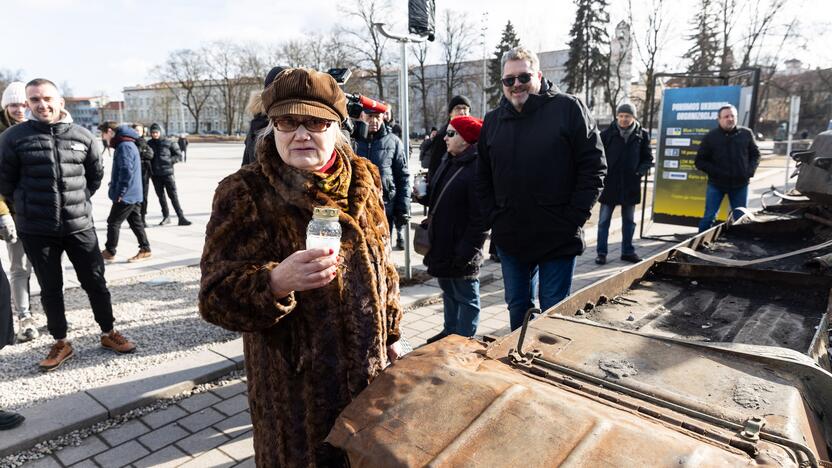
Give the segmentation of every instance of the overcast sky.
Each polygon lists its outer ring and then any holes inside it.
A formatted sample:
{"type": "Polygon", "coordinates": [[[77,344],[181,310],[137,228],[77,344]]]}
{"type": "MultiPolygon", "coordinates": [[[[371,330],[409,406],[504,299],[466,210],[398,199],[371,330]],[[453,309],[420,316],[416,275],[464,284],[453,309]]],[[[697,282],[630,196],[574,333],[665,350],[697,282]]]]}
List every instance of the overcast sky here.
{"type": "MultiPolygon", "coordinates": [[[[22,70],[24,80],[42,76],[69,85],[76,96],[97,94],[103,91],[113,99],[121,99],[122,87],[151,82],[149,70],[164,60],[170,51],[182,48],[195,48],[211,40],[226,39],[271,43],[300,38],[308,31],[329,31],[342,17],[337,7],[352,0],[255,1],[251,0],[108,0],[3,0],[0,10],[4,19],[3,45],[0,49],[0,69],[22,70]]],[[[539,51],[565,48],[575,9],[572,0],[436,0],[438,13],[449,8],[462,14],[479,30],[483,24],[483,12],[487,11],[487,50],[490,55],[499,40],[500,33],[507,20],[514,22],[523,43],[539,51]]],[[[793,44],[782,58],[797,57],[812,67],[832,67],[832,52],[827,44],[832,38],[832,0],[790,0],[790,6],[778,22],[785,23],[797,16],[800,31],[807,37],[793,44]]],[[[670,0],[672,7],[667,19],[675,25],[660,69],[677,72],[683,64],[680,55],[688,48],[683,37],[689,33],[689,21],[698,0],[670,0]]],[[[393,11],[387,21],[405,25],[408,0],[392,0],[393,11]]],[[[625,18],[626,0],[610,0],[611,24],[625,18]]],[[[748,13],[743,11],[736,21],[745,25],[748,13]]],[[[649,0],[632,0],[637,6],[649,0]]],[[[483,53],[478,46],[477,58],[483,53]]],[[[636,23],[637,32],[643,27],[636,23]]]]}

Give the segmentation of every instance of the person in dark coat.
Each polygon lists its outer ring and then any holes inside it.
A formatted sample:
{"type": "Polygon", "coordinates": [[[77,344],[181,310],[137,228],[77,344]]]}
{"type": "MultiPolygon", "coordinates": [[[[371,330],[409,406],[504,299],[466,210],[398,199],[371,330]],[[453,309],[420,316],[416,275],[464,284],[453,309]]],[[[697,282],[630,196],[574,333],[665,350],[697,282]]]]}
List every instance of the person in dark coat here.
{"type": "Polygon", "coordinates": [[[428,339],[428,344],[451,334],[472,337],[476,332],[480,313],[479,270],[483,260],[482,248],[487,234],[486,224],[475,188],[478,159],[476,144],[483,121],[466,115],[452,119],[447,128],[445,138],[449,156],[444,159],[430,183],[426,197],[431,213],[429,229],[430,249],[423,260],[430,275],[438,278],[439,285],[443,292],[444,326],[440,333],[428,339]]]}
{"type": "Polygon", "coordinates": [[[520,327],[527,310],[533,307],[533,296],[539,272],[539,299],[541,309],[548,309],[569,295],[576,259],[585,249],[582,227],[588,219],[602,189],[606,166],[602,145],[596,125],[583,103],[574,96],[562,93],[542,77],[536,53],[519,46],[503,54],[502,96],[499,106],[486,115],[478,144],[479,160],[478,190],[491,225],[491,241],[496,243],[500,258],[512,330],[520,327]]]}
{"type": "Polygon", "coordinates": [[[423,169],[429,169],[430,157],[431,157],[430,150],[434,140],[437,135],[438,131],[437,127],[431,127],[430,131],[423,141],[420,145],[420,164],[423,169]]]}
{"type": "Polygon", "coordinates": [[[131,126],[133,130],[135,130],[139,137],[134,142],[139,151],[141,167],[142,197],[140,212],[142,223],[146,226],[146,218],[151,172],[152,174],[152,161],[154,154],[152,149],[147,143],[145,136],[145,128],[143,124],[136,123],[131,126]]]}
{"type": "Polygon", "coordinates": [[[596,264],[605,264],[608,251],[608,239],[610,223],[615,206],[621,206],[622,230],[621,260],[636,263],[641,261],[633,245],[633,237],[636,225],[634,220],[635,206],[641,202],[640,180],[649,172],[653,160],[648,132],[644,130],[636,119],[636,109],[628,102],[618,106],[616,120],[600,134],[603,143],[608,167],[603,189],[599,201],[601,205],[598,225],[597,250],[596,264]]]}
{"type": "Polygon", "coordinates": [[[174,164],[181,160],[181,154],[178,144],[174,141],[162,138],[161,127],[155,123],[150,126],[151,139],[147,144],[153,149],[154,155],[152,162],[152,174],[151,179],[161,206],[163,218],[159,225],[170,224],[169,211],[165,195],[165,190],[170,198],[180,226],[187,226],[192,224],[185,217],[180,205],[174,175],[174,164]]]}
{"type": "Polygon", "coordinates": [[[183,133],[178,136],[177,143],[180,149],[182,156],[183,162],[187,162],[187,148],[189,144],[188,138],[186,133],[183,133]]]}
{"type": "MultiPolygon", "coordinates": [[[[428,179],[435,173],[447,152],[447,147],[444,139],[447,129],[447,123],[438,130],[427,151],[429,152],[428,179]]],[[[455,117],[470,115],[471,103],[467,97],[460,95],[456,95],[449,101],[448,106],[449,121],[455,117]]]]}
{"type": "Polygon", "coordinates": [[[106,263],[114,261],[116,255],[121,225],[126,219],[140,246],[137,254],[127,261],[133,263],[148,260],[151,256],[150,245],[145,230],[145,226],[141,216],[142,190],[140,152],[135,142],[139,139],[139,134],[129,126],[118,126],[117,122],[107,121],[98,126],[103,139],[110,147],[115,148],[109,189],[108,195],[113,204],[107,220],[107,239],[102,255],[106,263]]]}
{"type": "Polygon", "coordinates": [[[708,175],[704,215],[699,225],[699,232],[709,229],[712,225],[723,199],[727,196],[732,212],[736,209],[747,206],[749,180],[754,176],[760,160],[760,153],[753,134],[749,128],[736,126],[737,110],[733,105],[726,105],[718,110],[718,126],[706,134],[699,147],[695,161],[696,168],[708,175]]]}
{"type": "MultiPolygon", "coordinates": [[[[247,109],[254,117],[250,122],[250,126],[244,142],[244,153],[242,163],[243,166],[254,162],[256,158],[255,150],[257,134],[262,130],[267,127],[269,121],[262,104],[261,92],[253,92],[250,97],[247,109]]],[[[278,66],[272,68],[267,74],[264,81],[264,89],[268,87],[285,67],[278,66]]]]}
{"type": "Polygon", "coordinates": [[[355,153],[368,159],[378,168],[381,178],[383,199],[390,229],[396,232],[395,250],[404,250],[404,231],[406,227],[410,205],[410,179],[408,163],[404,150],[402,141],[392,133],[390,127],[384,124],[382,113],[369,112],[366,108],[361,115],[362,121],[366,123],[368,128],[368,136],[364,138],[359,136],[355,138],[355,153]]]}
{"type": "MultiPolygon", "coordinates": [[[[1,263],[0,266],[0,351],[6,346],[15,344],[15,335],[13,327],[13,315],[11,303],[11,292],[8,280],[1,263]]],[[[12,412],[0,409],[0,431],[13,429],[21,425],[25,419],[22,415],[12,412]]]]}

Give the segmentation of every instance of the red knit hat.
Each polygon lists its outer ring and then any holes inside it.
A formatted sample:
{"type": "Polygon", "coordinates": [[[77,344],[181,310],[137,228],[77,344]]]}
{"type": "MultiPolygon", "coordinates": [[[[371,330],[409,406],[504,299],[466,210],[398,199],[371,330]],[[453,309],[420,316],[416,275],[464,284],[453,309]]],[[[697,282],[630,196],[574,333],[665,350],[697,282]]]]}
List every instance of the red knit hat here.
{"type": "Polygon", "coordinates": [[[482,119],[469,116],[459,116],[453,118],[450,122],[450,124],[462,137],[467,143],[472,144],[478,141],[483,122],[482,119]]]}

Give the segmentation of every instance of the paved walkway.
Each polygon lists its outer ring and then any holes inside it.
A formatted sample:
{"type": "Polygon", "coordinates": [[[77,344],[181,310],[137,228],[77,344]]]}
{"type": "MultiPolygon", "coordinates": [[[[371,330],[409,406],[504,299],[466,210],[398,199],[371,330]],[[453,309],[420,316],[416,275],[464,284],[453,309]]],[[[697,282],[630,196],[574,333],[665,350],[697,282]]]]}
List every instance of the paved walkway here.
{"type": "MultiPolygon", "coordinates": [[[[194,395],[84,439],[79,446],[66,447],[48,456],[24,465],[33,467],[154,466],[254,466],[251,427],[244,379],[194,395]]],[[[211,195],[220,177],[235,170],[241,149],[240,145],[192,145],[188,164],[176,167],[183,207],[194,225],[189,227],[168,226],[152,228],[149,233],[155,256],[153,261],[138,265],[118,264],[108,266],[107,278],[130,276],[151,269],[162,269],[181,264],[194,264],[201,254],[204,227],[210,213],[211,195]]],[[[483,267],[482,308],[478,334],[505,334],[508,330],[508,315],[504,303],[502,277],[499,264],[488,261],[483,267]]],[[[573,285],[573,292],[617,272],[630,265],[618,260],[620,243],[610,243],[609,263],[602,267],[595,265],[593,248],[595,231],[590,222],[585,236],[591,247],[578,259],[573,285]]],[[[403,334],[414,347],[423,344],[427,338],[439,332],[443,322],[442,303],[438,302],[408,309],[403,322],[403,334]]],[[[440,291],[433,281],[403,289],[403,301],[409,303],[437,297],[440,291]]],[[[636,240],[637,250],[644,258],[670,246],[662,241],[636,240]]],[[[109,204],[97,193],[95,203],[96,220],[105,220],[109,204]]],[[[132,234],[128,231],[122,234],[122,258],[132,255],[132,234]]],[[[151,214],[158,211],[156,200],[151,199],[151,214]]],[[[150,215],[149,222],[158,221],[159,216],[150,215]]],[[[413,264],[419,266],[422,260],[416,256],[413,264]]],[[[397,261],[401,264],[403,260],[401,253],[397,253],[397,261]]],[[[610,240],[618,241],[618,234],[613,233],[610,240]]]]}

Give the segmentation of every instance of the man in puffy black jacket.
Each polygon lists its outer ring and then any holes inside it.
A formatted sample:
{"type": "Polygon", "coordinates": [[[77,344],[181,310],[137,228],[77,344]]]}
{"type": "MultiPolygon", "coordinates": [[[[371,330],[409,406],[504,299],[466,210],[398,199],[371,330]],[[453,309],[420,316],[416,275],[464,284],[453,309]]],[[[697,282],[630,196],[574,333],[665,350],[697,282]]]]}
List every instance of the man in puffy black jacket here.
{"type": "Polygon", "coordinates": [[[532,296],[538,271],[540,308],[545,310],[566,297],[570,292],[576,257],[585,249],[582,229],[601,190],[606,169],[604,154],[596,126],[587,109],[577,98],[560,92],[543,79],[536,54],[521,46],[504,53],[502,86],[504,95],[497,108],[486,114],[479,141],[478,190],[485,212],[490,214],[491,236],[500,256],[512,330],[520,327],[525,313],[533,304],[532,296]]]}
{"type": "Polygon", "coordinates": [[[153,151],[147,143],[145,136],[145,127],[141,124],[137,123],[130,126],[135,130],[139,136],[134,142],[139,151],[141,167],[142,199],[140,210],[141,221],[146,226],[147,201],[152,169],[152,160],[154,155],[153,151]]]}
{"type": "Polygon", "coordinates": [[[695,161],[696,168],[708,175],[708,181],[704,214],[699,226],[699,232],[709,229],[712,225],[723,199],[727,194],[732,212],[738,208],[747,206],[748,188],[749,180],[754,176],[760,160],[760,153],[753,135],[750,129],[736,125],[737,111],[733,105],[726,105],[718,110],[718,126],[705,135],[699,147],[695,161]]]}
{"type": "Polygon", "coordinates": [[[391,230],[395,227],[397,235],[395,250],[404,250],[404,230],[408,219],[410,200],[410,190],[408,161],[405,155],[402,141],[390,131],[389,127],[384,125],[382,113],[369,113],[365,111],[361,116],[362,120],[368,124],[368,138],[355,138],[356,146],[355,153],[368,159],[376,165],[380,173],[386,214],[391,230]]]}
{"type": "Polygon", "coordinates": [[[94,316],[102,331],[101,346],[120,353],[132,352],[136,347],[113,328],[114,320],[110,294],[104,277],[104,264],[93,223],[90,197],[99,188],[103,174],[100,145],[91,133],[82,127],[74,124],[54,83],[44,79],[35,79],[26,84],[27,98],[33,119],[10,128],[0,136],[0,194],[13,202],[16,212],[17,229],[41,286],[41,301],[46,314],[48,329],[55,341],[47,357],[39,363],[41,370],[48,371],[56,368],[73,355],[72,345],[66,340],[67,326],[62,288],[63,282],[61,256],[64,250],[75,268],[78,279],[89,298],[94,316]]]}
{"type": "Polygon", "coordinates": [[[165,195],[165,190],[170,198],[180,226],[192,225],[190,221],[186,219],[179,203],[174,174],[174,164],[182,159],[181,153],[178,144],[174,141],[162,138],[161,127],[154,122],[150,128],[151,140],[147,141],[154,154],[152,162],[152,172],[151,179],[161,206],[163,218],[159,225],[170,224],[169,211],[165,195]]]}

